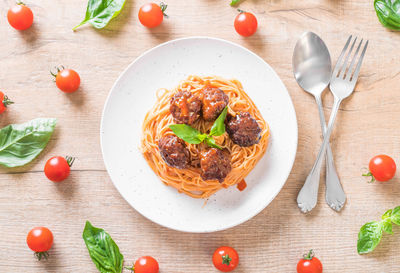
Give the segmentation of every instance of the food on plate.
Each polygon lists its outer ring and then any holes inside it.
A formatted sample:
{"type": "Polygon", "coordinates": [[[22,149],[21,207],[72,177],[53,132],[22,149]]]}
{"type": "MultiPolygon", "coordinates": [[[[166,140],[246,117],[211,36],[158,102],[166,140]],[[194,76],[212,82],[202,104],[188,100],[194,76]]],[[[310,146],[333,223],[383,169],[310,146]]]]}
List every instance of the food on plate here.
{"type": "Polygon", "coordinates": [[[175,123],[182,124],[186,124],[190,125],[197,121],[200,117],[201,111],[202,106],[201,101],[198,97],[187,91],[180,91],[173,95],[170,102],[170,112],[174,119],[175,123]]]}
{"type": "Polygon", "coordinates": [[[19,3],[9,9],[7,14],[7,18],[10,25],[14,28],[18,30],[25,30],[31,27],[31,26],[33,22],[33,14],[30,8],[23,4],[23,3],[19,3]]]}
{"type": "Polygon", "coordinates": [[[89,23],[94,27],[98,29],[104,28],[113,18],[117,17],[123,8],[126,0],[88,0],[87,8],[86,10],[85,17],[82,22],[73,28],[74,30],[83,25],[89,23]]]}
{"type": "Polygon", "coordinates": [[[109,234],[102,229],[94,227],[89,221],[86,221],[85,227],[83,231],[82,237],[87,247],[90,256],[93,262],[97,268],[100,272],[110,272],[121,273],[123,268],[124,256],[120,253],[119,248],[109,234]]]}
{"type": "Polygon", "coordinates": [[[381,24],[387,28],[394,30],[400,30],[400,0],[375,0],[374,3],[374,7],[378,18],[381,23],[381,24]]]}
{"type": "Polygon", "coordinates": [[[237,33],[245,37],[251,36],[252,35],[256,32],[258,25],[257,19],[256,18],[253,14],[249,12],[245,12],[239,9],[239,13],[236,17],[234,22],[234,26],[237,33]]]}
{"type": "Polygon", "coordinates": [[[257,122],[251,115],[249,112],[240,112],[233,117],[228,117],[228,121],[227,124],[226,129],[230,137],[234,143],[242,147],[248,147],[258,143],[260,139],[261,135],[261,129],[257,122]]]}
{"type": "Polygon", "coordinates": [[[32,161],[46,146],[55,128],[56,123],[56,119],[52,118],[38,118],[22,124],[11,124],[0,129],[0,139],[2,140],[0,144],[0,165],[7,167],[13,167],[22,166],[32,161]]]}
{"type": "Polygon", "coordinates": [[[371,177],[371,178],[370,182],[374,182],[376,180],[381,182],[385,182],[393,178],[396,172],[396,164],[394,160],[389,156],[385,155],[377,155],[370,160],[369,165],[369,172],[365,174],[362,175],[364,176],[371,177]]]}
{"type": "Polygon", "coordinates": [[[215,251],[212,258],[214,266],[219,270],[223,272],[230,272],[234,270],[237,266],[239,262],[239,257],[237,252],[234,248],[226,246],[222,246],[215,250],[215,251]]]}
{"type": "Polygon", "coordinates": [[[381,239],[384,232],[389,234],[393,234],[392,228],[392,224],[400,225],[400,206],[398,206],[393,209],[389,209],[382,215],[382,219],[379,221],[375,221],[369,222],[365,224],[361,227],[358,235],[357,248],[358,254],[364,254],[372,252],[376,247],[379,243],[381,239]]]}
{"type": "Polygon", "coordinates": [[[57,72],[53,73],[54,72],[50,72],[52,76],[54,76],[57,87],[62,91],[66,93],[72,93],[79,89],[80,83],[80,78],[79,74],[75,71],[71,69],[66,69],[62,66],[59,67],[56,67],[57,72]]]}
{"type": "Polygon", "coordinates": [[[136,260],[133,267],[131,268],[126,268],[136,273],[158,273],[159,271],[159,265],[158,263],[153,257],[149,256],[143,256],[136,260]]]}
{"type": "Polygon", "coordinates": [[[297,267],[297,273],[322,273],[323,271],[323,267],[321,261],[317,258],[315,256],[313,250],[311,250],[306,254],[304,254],[302,259],[298,262],[297,267]]]}
{"type": "Polygon", "coordinates": [[[64,180],[69,176],[70,172],[70,168],[72,165],[75,159],[74,157],[68,157],[54,156],[47,161],[44,168],[44,172],[47,178],[52,181],[55,182],[60,182],[64,180]]]}
{"type": "Polygon", "coordinates": [[[229,100],[229,98],[221,89],[217,88],[206,87],[203,91],[202,94],[202,118],[206,121],[213,121],[218,117],[228,104],[229,100]]]}
{"type": "Polygon", "coordinates": [[[1,90],[0,93],[0,114],[4,112],[7,108],[7,106],[14,103],[14,102],[9,99],[7,95],[5,95],[1,90]]]}
{"type": "Polygon", "coordinates": [[[247,186],[247,184],[245,180],[244,179],[237,184],[237,188],[239,191],[243,191],[247,186]]]}
{"type": "Polygon", "coordinates": [[[231,164],[231,156],[229,150],[225,149],[221,150],[216,148],[209,148],[202,151],[200,155],[201,176],[203,180],[217,180],[223,182],[225,178],[232,169],[231,164]]]}
{"type": "MultiPolygon", "coordinates": [[[[195,198],[207,198],[219,190],[237,184],[242,181],[262,157],[267,149],[269,136],[269,128],[256,106],[245,92],[240,82],[236,80],[228,80],[215,76],[202,77],[198,76],[190,76],[172,90],[162,89],[157,92],[157,100],[154,106],[146,115],[142,127],[141,150],[150,167],[166,185],[174,187],[179,191],[195,198]],[[204,100],[207,107],[211,107],[206,112],[212,114],[214,120],[205,120],[203,112],[191,125],[175,123],[182,120],[175,120],[176,114],[175,109],[176,101],[175,96],[180,97],[182,102],[176,105],[188,105],[187,100],[196,101],[195,96],[201,100],[200,107],[196,105],[196,110],[204,107],[204,100]],[[239,117],[238,125],[232,126],[231,132],[237,135],[237,141],[241,146],[235,143],[225,129],[226,116],[239,117]],[[249,131],[249,137],[245,135],[244,129],[249,131]],[[185,142],[179,141],[177,137],[185,142]]],[[[190,107],[183,107],[184,110],[190,107]]]]}
{"type": "Polygon", "coordinates": [[[196,129],[188,125],[184,124],[173,124],[168,126],[173,132],[176,136],[190,144],[199,144],[205,142],[208,146],[220,149],[223,148],[215,143],[213,136],[220,136],[225,133],[225,120],[227,113],[228,108],[226,106],[219,116],[214,122],[210,129],[208,134],[206,133],[202,134],[196,129]]]}
{"type": "Polygon", "coordinates": [[[139,20],[141,24],[149,28],[153,28],[156,27],[162,23],[163,19],[164,16],[168,16],[165,13],[167,6],[165,3],[161,2],[159,6],[155,3],[148,3],[143,5],[140,9],[138,15],[139,20]]]}
{"type": "Polygon", "coordinates": [[[174,135],[167,135],[163,137],[158,141],[158,146],[162,157],[167,164],[172,167],[180,169],[185,169],[190,163],[190,154],[188,149],[186,146],[185,142],[181,139],[174,135]]]}
{"type": "Polygon", "coordinates": [[[45,227],[36,227],[29,231],[29,232],[26,239],[28,246],[31,250],[35,252],[35,256],[36,256],[39,261],[43,258],[47,259],[49,255],[47,252],[52,247],[53,241],[53,235],[51,231],[47,228],[45,227]]]}

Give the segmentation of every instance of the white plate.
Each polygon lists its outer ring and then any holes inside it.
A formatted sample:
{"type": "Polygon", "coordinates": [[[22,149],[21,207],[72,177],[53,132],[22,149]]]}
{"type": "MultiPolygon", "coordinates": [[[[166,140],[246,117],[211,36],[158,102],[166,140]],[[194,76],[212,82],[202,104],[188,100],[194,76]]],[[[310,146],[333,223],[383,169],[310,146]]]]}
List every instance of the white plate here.
{"type": "Polygon", "coordinates": [[[115,186],[128,203],[145,217],[163,226],[176,230],[188,232],[210,232],[227,229],[242,223],[256,215],[266,207],[280,191],[288,177],[294,161],[297,148],[297,123],[295,111],[288,92],[279,77],[267,63],[255,54],[241,46],[224,40],[204,37],[193,37],[169,41],[146,52],[134,61],[121,75],[112,88],[104,107],[101,125],[101,146],[106,167],[115,186]],[[237,78],[243,85],[244,89],[258,107],[271,129],[270,143],[266,153],[246,179],[248,186],[242,193],[234,187],[221,190],[211,197],[204,207],[204,200],[194,199],[178,192],[174,188],[165,186],[152,171],[138,149],[141,135],[141,127],[145,114],[154,105],[156,90],[163,87],[171,89],[190,74],[203,75],[216,75],[228,78],[237,78]]]}

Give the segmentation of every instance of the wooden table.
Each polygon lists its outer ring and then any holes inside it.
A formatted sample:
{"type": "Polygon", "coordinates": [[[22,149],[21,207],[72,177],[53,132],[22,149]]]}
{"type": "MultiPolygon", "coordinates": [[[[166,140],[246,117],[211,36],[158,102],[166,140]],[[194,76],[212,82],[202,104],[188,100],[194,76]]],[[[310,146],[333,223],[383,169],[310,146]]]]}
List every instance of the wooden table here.
{"type": "MultiPolygon", "coordinates": [[[[394,227],[395,236],[386,235],[376,250],[371,255],[359,256],[356,251],[357,234],[361,225],[368,221],[377,220],[385,210],[399,205],[400,182],[398,177],[385,184],[367,184],[361,176],[361,170],[373,155],[387,153],[400,160],[399,83],[400,79],[399,54],[400,34],[386,30],[377,20],[372,0],[285,0],[246,0],[239,8],[255,13],[259,22],[258,32],[250,38],[242,38],[236,34],[232,25],[237,11],[228,5],[229,0],[170,0],[168,10],[169,18],[158,28],[150,31],[140,25],[137,18],[138,9],[145,1],[128,0],[122,13],[103,30],[96,30],[87,25],[72,33],[71,28],[82,20],[86,7],[86,0],[26,1],[36,15],[33,28],[23,32],[14,31],[7,23],[5,15],[13,1],[7,0],[0,3],[0,88],[16,102],[0,118],[0,127],[13,123],[21,123],[37,117],[58,117],[57,129],[45,151],[33,162],[26,167],[10,169],[1,168],[0,213],[0,272],[97,272],[88,254],[81,236],[86,219],[107,230],[118,244],[128,263],[143,255],[151,255],[157,258],[161,266],[161,273],[201,273],[216,272],[211,263],[211,253],[219,245],[232,245],[238,250],[241,260],[237,272],[255,273],[272,272],[295,272],[296,263],[303,253],[312,247],[324,264],[324,272],[400,272],[400,228],[394,227]],[[296,160],[288,181],[276,199],[261,213],[246,223],[226,231],[209,234],[186,234],[165,229],[145,219],[127,204],[113,186],[103,164],[99,139],[99,128],[103,104],[112,85],[124,68],[145,50],[168,40],[193,35],[201,35],[223,38],[243,45],[260,55],[275,69],[286,85],[295,105],[299,128],[299,142],[296,160]],[[298,87],[292,75],[291,58],[296,39],[306,30],[314,31],[322,37],[330,49],[333,60],[337,58],[349,34],[354,34],[371,40],[355,92],[341,107],[332,139],[332,146],[337,166],[348,200],[344,210],[339,213],[332,211],[324,201],[325,185],[321,183],[318,205],[309,215],[302,215],[297,207],[295,199],[316,156],[321,139],[317,109],[313,99],[298,87]],[[48,261],[36,261],[26,243],[26,236],[30,228],[42,225],[49,227],[56,238],[48,261]],[[52,155],[68,155],[77,156],[69,180],[59,184],[50,183],[42,172],[45,161],[52,155]],[[60,64],[76,69],[81,74],[82,86],[78,92],[66,95],[58,91],[49,73],[50,68],[60,64]]],[[[330,113],[332,98],[328,91],[324,99],[326,115],[330,113]]]]}

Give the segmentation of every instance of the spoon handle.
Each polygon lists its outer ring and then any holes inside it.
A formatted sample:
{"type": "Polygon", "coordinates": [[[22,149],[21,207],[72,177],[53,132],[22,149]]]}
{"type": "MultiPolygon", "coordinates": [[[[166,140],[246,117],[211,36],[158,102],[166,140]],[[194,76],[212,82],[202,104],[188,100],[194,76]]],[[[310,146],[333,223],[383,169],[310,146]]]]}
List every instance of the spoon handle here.
{"type": "MultiPolygon", "coordinates": [[[[343,189],[336,170],[333,157],[331,148],[329,143],[327,144],[325,160],[326,158],[326,201],[329,206],[336,211],[340,211],[344,205],[346,200],[346,196],[343,189]]],[[[320,96],[315,96],[316,102],[318,106],[319,113],[321,126],[324,135],[326,131],[326,123],[324,114],[323,110],[322,101],[320,96]]]]}
{"type": "Polygon", "coordinates": [[[327,130],[324,136],[324,139],[321,146],[316,160],[303,186],[298,195],[297,200],[298,205],[301,211],[304,213],[311,211],[315,206],[317,202],[318,190],[320,175],[320,169],[324,155],[325,155],[327,144],[329,143],[329,139],[332,132],[338,109],[342,100],[336,97],[335,98],[327,130]]]}

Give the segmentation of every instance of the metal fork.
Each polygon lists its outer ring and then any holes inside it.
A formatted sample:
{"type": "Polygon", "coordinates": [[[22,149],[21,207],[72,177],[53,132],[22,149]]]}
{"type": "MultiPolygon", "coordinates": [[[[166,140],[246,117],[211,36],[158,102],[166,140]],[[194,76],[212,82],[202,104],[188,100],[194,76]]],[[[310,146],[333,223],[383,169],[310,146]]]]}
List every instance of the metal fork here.
{"type": "Polygon", "coordinates": [[[318,183],[320,178],[318,169],[320,169],[333,128],[338,110],[342,101],[353,93],[355,85],[357,81],[361,67],[362,62],[368,45],[368,40],[364,45],[363,49],[357,63],[356,67],[354,68],[361,47],[363,43],[363,40],[361,40],[352,58],[350,65],[349,64],[349,59],[357,40],[357,36],[354,40],[349,50],[347,50],[352,39],[352,34],[348,39],[341,53],[333,72],[330,83],[330,89],[334,97],[334,102],[327,129],[324,136],[324,139],[316,160],[305,182],[305,185],[300,191],[297,200],[299,208],[305,213],[311,211],[316,205],[311,206],[305,203],[300,202],[299,196],[306,195],[312,195],[315,193],[306,193],[305,191],[314,187],[307,187],[306,185],[311,184],[318,183]]]}

